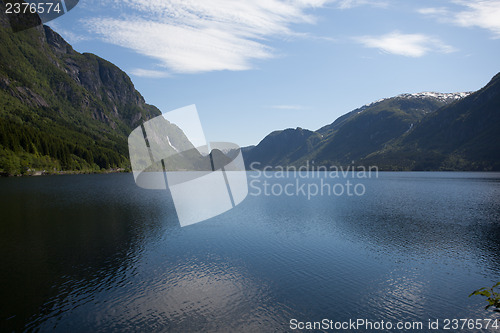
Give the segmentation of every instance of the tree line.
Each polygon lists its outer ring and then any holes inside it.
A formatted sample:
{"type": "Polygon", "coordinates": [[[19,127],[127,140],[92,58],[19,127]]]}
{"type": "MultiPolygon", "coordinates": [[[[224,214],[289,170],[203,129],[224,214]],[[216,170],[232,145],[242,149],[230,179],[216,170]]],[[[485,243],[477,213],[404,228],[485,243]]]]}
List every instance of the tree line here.
{"type": "Polygon", "coordinates": [[[101,142],[97,143],[91,138],[86,138],[69,130],[65,133],[58,128],[53,131],[60,135],[53,134],[49,131],[43,131],[24,123],[18,123],[10,119],[0,118],[0,168],[4,173],[15,174],[23,174],[29,169],[40,169],[40,167],[47,167],[55,169],[49,171],[80,170],[97,171],[97,170],[123,167],[128,165],[128,159],[123,147],[104,147],[101,142]]]}

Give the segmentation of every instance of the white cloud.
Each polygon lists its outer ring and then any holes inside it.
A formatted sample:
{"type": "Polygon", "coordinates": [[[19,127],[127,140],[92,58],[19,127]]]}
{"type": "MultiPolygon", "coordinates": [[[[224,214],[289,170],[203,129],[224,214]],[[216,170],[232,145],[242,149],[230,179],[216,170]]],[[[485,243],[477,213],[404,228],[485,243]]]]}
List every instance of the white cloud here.
{"type": "Polygon", "coordinates": [[[440,8],[422,8],[417,10],[417,12],[424,15],[428,15],[438,17],[443,17],[441,18],[447,17],[448,14],[449,16],[449,11],[447,8],[443,7],[438,7],[440,8]]]}
{"type": "Polygon", "coordinates": [[[145,0],[112,0],[106,5],[112,7],[107,10],[121,11],[121,17],[98,17],[86,21],[87,29],[101,36],[104,40],[113,44],[125,47],[158,60],[160,66],[179,73],[192,73],[222,70],[247,70],[253,68],[255,60],[267,59],[275,57],[274,50],[265,43],[271,38],[282,36],[302,36],[291,29],[291,25],[298,23],[315,24],[315,18],[307,13],[308,9],[322,6],[332,0],[248,0],[244,1],[226,0],[159,0],[155,1],[145,0]]]}
{"type": "Polygon", "coordinates": [[[482,28],[490,30],[494,34],[496,38],[500,38],[500,1],[472,1],[458,1],[456,2],[466,7],[469,9],[460,12],[455,15],[455,22],[460,25],[466,27],[472,27],[476,26],[482,28]]]}
{"type": "Polygon", "coordinates": [[[149,78],[163,78],[168,77],[170,76],[168,72],[163,71],[151,70],[137,68],[135,69],[130,70],[130,73],[135,76],[149,78]]]}
{"type": "Polygon", "coordinates": [[[445,44],[437,38],[422,34],[404,34],[396,31],[391,33],[380,36],[363,36],[355,38],[356,41],[369,48],[376,48],[384,52],[392,54],[410,57],[421,57],[431,52],[450,53],[456,50],[452,47],[445,44]]]}
{"type": "Polygon", "coordinates": [[[385,1],[364,0],[340,0],[336,2],[340,9],[347,9],[364,5],[367,5],[375,7],[387,7],[389,2],[385,1]]]}
{"type": "Polygon", "coordinates": [[[451,2],[465,8],[458,11],[443,7],[437,8],[423,8],[418,10],[419,13],[425,15],[435,18],[442,22],[449,22],[464,27],[477,27],[489,30],[493,34],[495,38],[500,38],[500,1],[496,0],[471,0],[465,1],[459,0],[455,0],[451,2]]]}
{"type": "Polygon", "coordinates": [[[103,35],[104,39],[113,44],[133,49],[137,52],[159,60],[161,65],[175,72],[191,73],[218,70],[245,70],[251,68],[249,60],[254,59],[266,59],[272,56],[269,48],[260,43],[230,34],[218,29],[197,29],[186,26],[176,26],[168,24],[141,20],[129,21],[124,21],[113,19],[101,19],[94,24],[94,31],[103,35]]]}
{"type": "Polygon", "coordinates": [[[49,26],[55,31],[63,37],[68,43],[72,44],[76,44],[80,42],[89,40],[92,39],[88,36],[75,33],[64,28],[57,24],[57,22],[52,21],[47,24],[49,26]]]}

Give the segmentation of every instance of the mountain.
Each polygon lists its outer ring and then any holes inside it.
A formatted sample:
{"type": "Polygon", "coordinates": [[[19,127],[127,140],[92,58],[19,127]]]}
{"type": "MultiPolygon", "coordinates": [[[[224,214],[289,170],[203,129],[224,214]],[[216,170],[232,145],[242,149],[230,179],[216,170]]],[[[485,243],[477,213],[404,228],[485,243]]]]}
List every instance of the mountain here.
{"type": "Polygon", "coordinates": [[[454,103],[448,105],[425,117],[412,129],[386,148],[368,155],[363,162],[378,165],[385,169],[434,170],[500,170],[500,72],[482,89],[454,103]]]}
{"type": "MultiPolygon", "coordinates": [[[[91,172],[105,169],[130,167],[127,139],[132,130],[161,113],[156,107],[146,104],[143,97],[135,89],[129,77],[115,65],[93,54],[76,52],[63,38],[46,26],[23,29],[40,21],[32,15],[11,17],[5,15],[5,0],[0,1],[0,174],[24,174],[34,170],[91,172]]],[[[357,109],[316,131],[299,128],[272,132],[256,146],[242,149],[247,167],[256,161],[261,166],[302,166],[314,161],[315,165],[376,165],[385,170],[500,170],[499,142],[500,124],[499,74],[489,84],[478,92],[449,94],[433,93],[405,94],[380,100],[357,109]]],[[[204,168],[208,165],[207,159],[195,152],[182,131],[173,124],[163,121],[162,135],[149,137],[149,142],[171,157],[169,166],[173,169],[204,168]],[[181,150],[187,150],[182,155],[175,153],[181,150]]]]}
{"type": "MultiPolygon", "coordinates": [[[[128,75],[111,63],[93,54],[76,52],[65,40],[50,28],[42,25],[15,33],[5,12],[4,0],[0,3],[0,173],[15,174],[25,173],[29,170],[63,170],[94,171],[113,168],[129,167],[127,137],[131,131],[145,121],[162,114],[156,107],[146,104],[140,93],[136,91],[128,75]]],[[[19,17],[16,22],[23,19],[19,17]]]]}
{"type": "Polygon", "coordinates": [[[322,128],[318,132],[327,136],[324,144],[318,147],[318,152],[308,157],[322,164],[336,164],[345,165],[358,160],[375,151],[382,149],[392,140],[404,134],[427,115],[467,94],[452,94],[420,93],[422,94],[405,94],[375,102],[358,109],[340,124],[334,122],[330,128],[322,128]]]}
{"type": "Polygon", "coordinates": [[[247,169],[251,163],[255,162],[257,166],[261,165],[264,167],[268,165],[276,166],[277,165],[287,165],[291,164],[305,155],[309,154],[321,139],[321,134],[300,128],[295,129],[288,129],[281,131],[276,131],[268,135],[256,146],[251,148],[249,147],[242,149],[247,169]]]}
{"type": "MultiPolygon", "coordinates": [[[[352,165],[353,160],[356,165],[376,160],[374,153],[382,151],[393,144],[400,138],[420,127],[423,120],[428,118],[442,108],[457,104],[472,93],[441,93],[425,92],[416,94],[404,94],[380,100],[363,106],[340,117],[331,124],[325,126],[314,132],[302,129],[291,129],[273,132],[261,141],[256,147],[243,150],[247,169],[254,162],[259,162],[261,166],[254,164],[256,168],[268,166],[305,166],[310,164],[329,166],[333,165],[342,166],[352,165]],[[369,155],[372,159],[368,160],[369,155]]],[[[401,169],[409,169],[395,163],[390,168],[401,169]]],[[[397,152],[391,157],[397,162],[397,152]]]]}

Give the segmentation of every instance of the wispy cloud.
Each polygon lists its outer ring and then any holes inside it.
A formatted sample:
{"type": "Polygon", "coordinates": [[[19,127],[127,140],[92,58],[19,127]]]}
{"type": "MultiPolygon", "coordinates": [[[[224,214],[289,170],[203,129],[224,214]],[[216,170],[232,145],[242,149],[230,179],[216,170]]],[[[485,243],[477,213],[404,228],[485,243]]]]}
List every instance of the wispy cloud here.
{"type": "Polygon", "coordinates": [[[446,7],[442,7],[436,8],[437,7],[433,7],[429,8],[421,8],[416,11],[419,13],[425,15],[433,16],[437,18],[443,18],[447,17],[448,14],[449,16],[449,11],[446,7]]]}
{"type": "Polygon", "coordinates": [[[395,31],[388,34],[377,36],[363,36],[354,38],[356,41],[369,48],[376,48],[384,52],[396,55],[400,55],[410,57],[421,57],[431,52],[448,53],[456,51],[453,47],[446,44],[434,37],[423,34],[405,34],[395,31]]]}
{"type": "Polygon", "coordinates": [[[386,6],[388,0],[247,0],[243,1],[233,0],[109,0],[104,3],[100,0],[87,0],[87,5],[93,4],[96,14],[99,7],[104,12],[113,11],[113,15],[99,15],[84,22],[87,30],[94,33],[107,42],[124,47],[157,60],[159,65],[172,73],[194,73],[225,70],[236,71],[246,70],[254,68],[257,61],[274,58],[280,52],[269,46],[271,38],[281,38],[287,40],[291,38],[324,38],[293,30],[293,24],[315,24],[317,19],[309,10],[323,7],[327,4],[343,9],[366,5],[371,6],[386,6]]]}
{"type": "Polygon", "coordinates": [[[88,36],[75,33],[66,29],[65,29],[58,24],[54,21],[52,21],[48,23],[48,24],[51,28],[59,33],[65,40],[71,44],[75,44],[84,41],[85,41],[92,39],[88,36]]]}
{"type": "Polygon", "coordinates": [[[248,0],[244,1],[224,0],[159,0],[155,1],[145,0],[112,0],[107,5],[112,5],[114,9],[123,12],[120,18],[97,17],[86,22],[87,29],[97,34],[107,42],[128,48],[158,60],[159,64],[172,72],[185,73],[192,73],[222,70],[247,70],[253,68],[255,60],[274,58],[276,52],[266,44],[270,38],[280,37],[301,36],[293,31],[291,25],[298,23],[315,24],[315,17],[307,13],[308,9],[324,6],[329,0],[248,0]]]}
{"type": "Polygon", "coordinates": [[[151,70],[137,68],[135,69],[130,70],[130,73],[135,76],[147,78],[163,78],[168,77],[171,75],[169,73],[165,71],[151,70]]]}
{"type": "Polygon", "coordinates": [[[493,34],[494,38],[500,38],[500,1],[496,0],[471,0],[465,1],[459,0],[455,0],[451,2],[464,8],[459,10],[444,7],[434,8],[423,8],[418,10],[419,14],[427,15],[443,22],[449,22],[464,27],[477,27],[489,30],[493,34]]]}
{"type": "Polygon", "coordinates": [[[365,0],[338,0],[337,3],[338,7],[342,9],[347,9],[360,6],[367,5],[374,7],[386,7],[389,5],[388,1],[365,0]]]}

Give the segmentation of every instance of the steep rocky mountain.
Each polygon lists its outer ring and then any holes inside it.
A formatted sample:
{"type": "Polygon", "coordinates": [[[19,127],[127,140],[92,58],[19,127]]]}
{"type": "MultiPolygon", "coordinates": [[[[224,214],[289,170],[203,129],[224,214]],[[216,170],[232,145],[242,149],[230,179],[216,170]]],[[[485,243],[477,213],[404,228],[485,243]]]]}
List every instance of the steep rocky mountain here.
{"type": "Polygon", "coordinates": [[[29,169],[46,170],[94,170],[129,166],[128,157],[127,137],[130,132],[146,120],[162,114],[156,107],[146,104],[143,97],[135,89],[128,75],[111,63],[92,54],[76,52],[65,40],[50,28],[42,25],[15,33],[6,14],[4,2],[0,0],[0,172],[15,174],[25,172],[29,169]]]}
{"type": "Polygon", "coordinates": [[[469,93],[452,93],[448,94],[427,92],[416,94],[404,94],[380,100],[363,106],[342,116],[331,124],[325,126],[314,132],[301,129],[290,129],[271,133],[254,148],[244,150],[246,165],[250,166],[251,162],[259,162],[261,167],[270,166],[302,166],[314,161],[315,165],[350,165],[353,161],[357,164],[369,155],[384,149],[406,133],[411,132],[421,121],[441,108],[453,104],[471,94],[469,93]]]}

